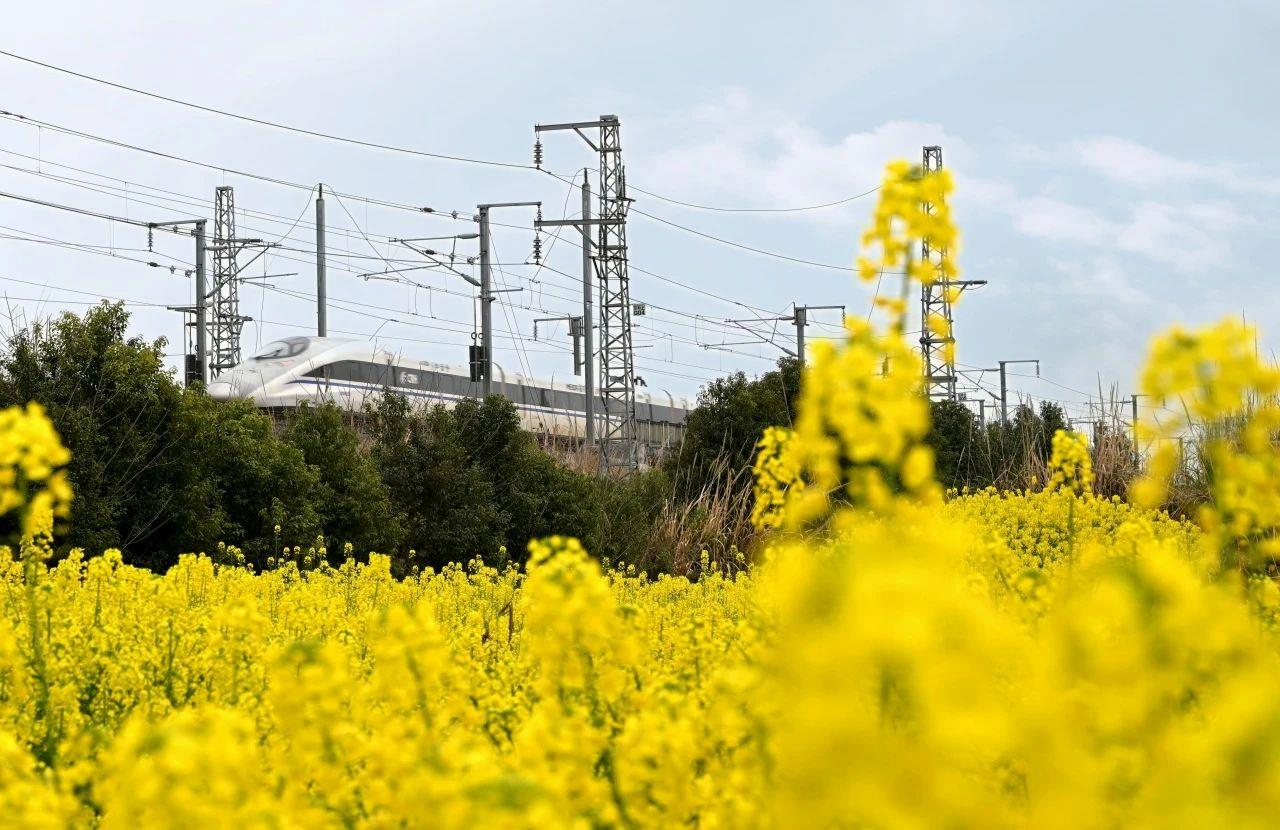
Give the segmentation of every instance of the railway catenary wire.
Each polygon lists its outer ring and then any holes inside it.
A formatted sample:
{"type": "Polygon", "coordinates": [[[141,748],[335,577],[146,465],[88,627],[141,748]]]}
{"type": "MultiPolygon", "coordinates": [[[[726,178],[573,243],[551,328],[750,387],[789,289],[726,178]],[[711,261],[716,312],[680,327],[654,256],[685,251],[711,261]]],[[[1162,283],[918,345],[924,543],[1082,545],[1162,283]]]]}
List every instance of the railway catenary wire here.
{"type": "MultiPolygon", "coordinates": [[[[801,265],[849,273],[853,271],[852,265],[838,265],[816,261],[751,246],[701,231],[645,211],[632,205],[628,209],[628,214],[634,213],[689,234],[727,246],[757,254],[801,265]]],[[[582,187],[573,181],[549,170],[543,172],[573,187],[582,187]]]]}
{"type": "MultiPolygon", "coordinates": [[[[350,306],[360,306],[418,317],[424,316],[414,312],[402,312],[398,309],[337,297],[332,297],[335,307],[383,322],[399,323],[404,324],[402,320],[364,312],[350,306]]],[[[40,239],[29,239],[8,235],[0,235],[0,238],[22,241],[41,242],[83,252],[111,256],[117,256],[108,251],[99,250],[102,246],[78,244],[47,237],[40,239]]],[[[505,350],[529,353],[539,353],[548,354],[568,351],[567,347],[552,344],[553,350],[529,350],[524,346],[519,332],[514,330],[514,324],[509,317],[508,322],[513,328],[495,330],[501,339],[508,339],[519,345],[503,348],[505,350]]],[[[1079,390],[1041,376],[1040,380],[1070,391],[1086,395],[1085,401],[1052,398],[1031,394],[1017,389],[1019,395],[1026,398],[1053,402],[1075,407],[1089,404],[1091,397],[1079,390]]],[[[459,323],[464,328],[451,328],[420,323],[413,324],[421,327],[434,328],[451,333],[467,334],[471,331],[465,327],[465,321],[456,321],[431,315],[431,319],[459,323]]],[[[264,285],[262,290],[306,300],[313,300],[314,296],[277,287],[264,285]]],[[[982,384],[981,380],[971,377],[970,372],[980,372],[987,371],[979,367],[960,364],[968,367],[969,371],[961,371],[962,375],[976,386],[989,394],[994,394],[982,384]]],[[[680,361],[668,360],[669,364],[712,371],[716,371],[717,367],[685,363],[680,361]]],[[[261,321],[268,324],[307,328],[282,321],[265,320],[261,321]]],[[[153,262],[126,257],[121,257],[128,260],[153,267],[162,267],[153,262]]],[[[651,362],[642,358],[637,358],[644,362],[647,371],[661,373],[651,362]]],[[[49,288],[53,290],[70,291],[75,290],[26,281],[30,284],[49,288]]],[[[554,310],[533,306],[520,306],[529,310],[551,313],[554,310]]],[[[161,306],[161,304],[127,300],[133,305],[161,306]]],[[[728,352],[754,357],[759,356],[727,348],[728,352]]],[[[1029,379],[1034,377],[1020,373],[1008,373],[1008,376],[1020,377],[1029,379]]],[[[450,341],[423,341],[444,345],[458,345],[450,341]]],[[[1,226],[8,230],[42,236],[28,231],[1,226]]],[[[695,378],[687,374],[674,373],[676,377],[695,378]]],[[[387,339],[412,340],[412,338],[393,338],[387,335],[387,339]]],[[[526,371],[528,371],[527,358],[524,358],[526,371]]],[[[654,333],[670,337],[669,333],[654,333]]],[[[355,334],[373,335],[367,333],[351,332],[355,334]]],[[[5,278],[11,281],[17,281],[12,278],[5,278]]]]}
{"type": "MultiPolygon", "coordinates": [[[[310,190],[313,186],[265,175],[243,171],[216,164],[198,161],[174,154],[155,150],[56,124],[0,109],[0,117],[26,123],[88,140],[103,142],[109,145],[153,155],[173,161],[190,164],[221,172],[297,189],[310,190]]],[[[362,200],[370,204],[460,221],[474,222],[474,215],[467,211],[446,211],[428,207],[424,207],[336,190],[341,195],[362,200]]],[[[733,306],[764,314],[773,313],[768,310],[703,289],[678,279],[651,271],[632,263],[631,270],[733,306]]],[[[523,226],[491,221],[492,226],[518,228],[524,230],[523,226]]],[[[573,186],[578,186],[566,177],[543,170],[573,186]]],[[[787,256],[759,249],[764,254],[783,258],[787,256]]],[[[832,266],[850,272],[851,268],[832,266]]]]}
{"type": "MultiPolygon", "coordinates": [[[[724,303],[736,307],[760,314],[773,315],[777,312],[732,299],[683,282],[633,265],[632,269],[678,287],[724,303]]],[[[127,189],[129,182],[92,171],[88,171],[81,168],[75,168],[46,160],[44,163],[119,181],[126,186],[124,192],[116,195],[122,195],[127,199],[131,198],[135,203],[168,209],[167,205],[160,205],[140,199],[136,193],[130,193],[127,189]]],[[[262,211],[241,209],[248,214],[257,216],[266,221],[288,222],[292,228],[300,226],[314,228],[313,223],[288,218],[262,211]]],[[[99,192],[104,192],[90,183],[75,180],[69,177],[50,176],[40,171],[18,168],[22,172],[49,177],[59,181],[99,192]]],[[[179,198],[171,200],[160,196],[152,197],[164,201],[170,201],[203,210],[205,206],[204,202],[198,197],[187,194],[176,194],[179,198]]],[[[670,312],[698,318],[704,324],[729,328],[722,321],[703,315],[693,315],[670,308],[665,309],[670,312]]],[[[355,254],[343,249],[338,249],[335,253],[341,252],[345,256],[372,259],[377,257],[355,254]]],[[[350,237],[355,236],[348,229],[333,228],[338,234],[350,237]]],[[[527,230],[522,226],[497,222],[492,222],[499,226],[527,230]]],[[[261,230],[255,226],[242,225],[247,230],[256,231],[270,234],[275,232],[261,230]]],[[[580,249],[580,245],[569,238],[564,238],[564,242],[580,249]]],[[[460,216],[441,214],[447,218],[453,218],[462,221],[469,221],[460,216]]],[[[661,306],[638,297],[637,302],[644,302],[656,308],[661,306]]],[[[175,194],[175,191],[166,191],[141,184],[145,188],[175,194]]],[[[313,251],[294,248],[297,252],[314,254],[313,251]]],[[[356,198],[367,201],[369,197],[353,196],[348,194],[348,198],[356,198]]],[[[814,321],[815,325],[829,325],[820,321],[814,321]]],[[[29,159],[34,158],[23,154],[13,153],[29,159]]],[[[308,191],[314,191],[314,186],[309,186],[308,191]]],[[[282,238],[289,238],[290,234],[286,233],[282,238]]],[[[211,169],[222,169],[211,165],[211,169]]],[[[405,258],[404,262],[415,262],[405,258]]],[[[13,151],[1,150],[12,153],[13,151]]],[[[295,185],[300,188],[305,186],[295,185]]]]}
{"type": "MultiPolygon", "coordinates": [[[[35,239],[9,234],[0,234],[0,239],[48,244],[89,253],[107,256],[111,256],[144,265],[163,268],[168,267],[150,261],[117,255],[97,249],[104,246],[74,243],[59,240],[49,237],[35,239]]],[[[366,307],[394,313],[406,314],[416,317],[424,317],[419,313],[408,311],[402,311],[396,308],[336,297],[333,299],[349,304],[353,303],[366,307]]],[[[518,308],[525,310],[544,313],[555,313],[555,310],[539,306],[514,304],[518,308]]],[[[470,295],[450,290],[427,286],[428,290],[449,294],[470,299],[470,295]]],[[[652,333],[661,338],[672,336],[670,333],[654,331],[652,333]]],[[[0,226],[0,228],[36,235],[34,232],[0,226]]],[[[684,342],[697,345],[705,345],[686,338],[677,338],[684,342]]],[[[305,260],[300,260],[290,257],[286,261],[310,264],[305,260]]],[[[424,315],[432,319],[450,319],[440,317],[436,315],[424,315]]],[[[189,264],[179,260],[184,266],[184,270],[189,270],[189,264]]],[[[739,352],[745,356],[758,357],[744,352],[739,352]]],[[[545,351],[529,353],[550,353],[545,351]]],[[[453,342],[446,345],[458,345],[453,342]]],[[[461,329],[457,331],[466,332],[461,329]]],[[[696,364],[685,364],[691,366],[696,364]]]]}
{"type": "MultiPolygon", "coordinates": [[[[449,328],[423,323],[411,324],[419,327],[434,328],[452,333],[469,334],[472,330],[465,327],[465,321],[458,321],[432,314],[428,315],[331,295],[330,299],[336,308],[363,315],[379,321],[410,325],[403,320],[366,313],[350,307],[354,305],[419,318],[425,317],[434,320],[459,323],[465,328],[449,328]]],[[[568,351],[567,347],[552,344],[557,351],[543,350],[532,350],[523,345],[523,336],[521,332],[500,328],[496,330],[501,339],[509,339],[519,345],[501,348],[507,351],[522,351],[526,354],[548,354],[568,351]]],[[[262,290],[311,302],[315,301],[313,295],[268,285],[258,285],[262,290]]],[[[56,240],[28,239],[0,235],[0,238],[7,238],[33,242],[43,242],[87,253],[111,255],[107,252],[61,243],[56,240]]],[[[720,367],[714,367],[674,360],[673,358],[662,360],[667,364],[713,371],[721,371],[720,367]]],[[[665,338],[674,338],[682,342],[705,347],[715,344],[704,344],[699,341],[676,337],[669,333],[653,331],[659,341],[665,338]]],[[[716,347],[734,354],[772,362],[773,358],[718,346],[716,347]]],[[[522,309],[546,313],[555,313],[554,310],[536,306],[516,305],[522,309]]],[[[303,326],[272,321],[259,314],[260,322],[276,325],[291,325],[296,328],[308,328],[303,326]]],[[[655,372],[654,362],[640,357],[648,371],[655,372]]],[[[421,341],[444,345],[457,346],[462,344],[452,341],[421,341]]],[[[131,260],[140,264],[154,265],[142,260],[131,260]]],[[[288,261],[308,262],[287,257],[288,261]]],[[[678,377],[689,378],[688,374],[679,374],[678,377]]],[[[470,296],[455,292],[449,292],[461,296],[470,296]]],[[[438,291],[443,289],[432,289],[438,291]]]]}
{"type": "Polygon", "coordinates": [[[521,169],[533,169],[532,165],[426,151],[341,136],[266,120],[204,105],[148,91],[6,51],[0,50],[0,55],[117,89],[205,112],[264,126],[331,141],[346,143],[368,148],[441,160],[472,164],[521,169]]]}
{"type": "Polygon", "coordinates": [[[771,214],[804,212],[827,209],[852,202],[876,192],[881,188],[877,185],[862,192],[823,203],[805,206],[764,208],[758,207],[731,207],[706,205],[684,201],[656,193],[629,182],[628,188],[665,202],[689,208],[707,211],[727,213],[743,213],[748,214],[767,213],[771,214]]]}
{"type": "MultiPolygon", "coordinates": [[[[643,211],[637,211],[641,214],[665,223],[691,233],[708,238],[709,239],[756,253],[761,254],[808,265],[816,265],[820,267],[827,267],[842,271],[849,270],[841,266],[833,266],[828,264],[820,263],[780,254],[762,249],[755,248],[751,246],[747,246],[717,237],[686,227],[677,223],[671,222],[643,211]]],[[[202,107],[198,105],[189,104],[189,102],[174,101],[177,103],[182,103],[194,106],[198,108],[208,109],[209,111],[216,112],[220,114],[236,116],[234,114],[228,113],[208,108],[202,107]]],[[[542,172],[548,173],[568,183],[571,190],[576,184],[570,180],[565,180],[560,176],[551,171],[543,170],[542,172]]],[[[93,137],[89,134],[70,130],[67,128],[58,128],[63,129],[72,134],[75,134],[84,137],[93,137]]],[[[7,113],[12,117],[22,120],[30,120],[34,123],[44,123],[42,122],[37,122],[33,119],[27,119],[23,116],[19,116],[11,113],[7,113]]],[[[283,183],[284,180],[275,179],[272,177],[259,177],[266,181],[272,181],[278,183],[283,183]]],[[[169,154],[165,154],[161,153],[164,157],[179,160],[186,160],[179,157],[169,154]]],[[[101,140],[106,140],[112,143],[120,144],[120,146],[134,146],[118,142],[112,142],[108,139],[101,139],[97,137],[101,140]]],[[[143,94],[149,94],[145,92],[126,87],[129,91],[140,92],[143,94]]],[[[659,275],[653,275],[660,279],[671,281],[670,279],[659,275]]],[[[458,218],[458,212],[452,212],[451,214],[453,218],[458,218]]],[[[435,212],[428,208],[427,208],[425,209],[419,209],[425,212],[435,212]]],[[[61,71],[65,71],[58,67],[51,66],[48,68],[58,69],[61,71]]],[[[265,122],[259,122],[262,123],[268,123],[269,126],[282,126],[265,122]]],[[[366,197],[361,198],[365,198],[366,204],[368,204],[370,200],[366,197]]],[[[335,138],[332,136],[326,136],[322,135],[321,137],[335,138]]],[[[80,73],[71,72],[70,74],[80,75],[80,73]]],[[[9,55],[21,59],[21,56],[15,56],[11,54],[9,55]]],[[[391,205],[393,203],[383,202],[383,204],[391,205]]],[[[637,268],[638,271],[645,273],[642,269],[637,268]]],[[[410,206],[399,205],[395,205],[401,207],[408,207],[410,206]]],[[[100,80],[102,79],[90,78],[92,80],[100,80]]],[[[300,132],[308,132],[310,131],[300,130],[300,132]]],[[[850,197],[850,200],[858,196],[850,197]]],[[[174,99],[169,99],[165,98],[165,100],[172,100],[174,99]]],[[[156,96],[159,97],[164,98],[164,96],[156,96]]],[[[338,141],[343,139],[334,139],[338,141]]],[[[862,196],[867,194],[858,194],[862,196]]],[[[255,119],[247,119],[251,121],[255,119]]],[[[376,145],[368,145],[372,147],[376,145]]],[[[134,148],[138,150],[142,148],[134,148]]],[[[723,300],[726,298],[718,298],[723,300]]],[[[737,303],[738,305],[742,305],[741,303],[737,303]]],[[[90,77],[88,76],[80,76],[83,77],[90,77]]]]}
{"type": "MultiPolygon", "coordinates": [[[[515,169],[538,170],[538,166],[521,163],[433,152],[331,134],[246,115],[156,93],[11,52],[0,50],[1,55],[43,68],[131,93],[198,110],[255,124],[337,142],[348,143],[363,147],[432,158],[440,160],[515,169]]],[[[677,205],[711,211],[734,213],[790,213],[826,209],[854,201],[878,190],[877,186],[863,192],[823,203],[805,206],[773,208],[750,208],[709,206],[679,200],[630,184],[631,188],[657,199],[677,205]]]]}
{"type": "MultiPolygon", "coordinates": [[[[0,294],[0,297],[21,301],[57,303],[63,305],[80,305],[93,306],[103,301],[118,302],[130,306],[163,309],[168,307],[165,303],[155,302],[104,294],[13,277],[0,275],[0,281],[91,297],[95,300],[72,300],[48,297],[17,297],[6,293],[0,294]]],[[[378,335],[386,339],[437,345],[457,345],[452,341],[378,335]]],[[[277,320],[264,320],[273,325],[310,331],[311,325],[277,320]]],[[[373,337],[375,333],[338,329],[332,329],[337,333],[367,338],[373,337]]],[[[553,354],[560,352],[556,349],[538,350],[538,353],[553,354]]],[[[505,351],[511,350],[507,347],[498,347],[505,351]]]]}
{"type": "MultiPolygon", "coordinates": [[[[360,233],[361,237],[366,243],[376,258],[384,259],[388,265],[393,264],[391,260],[385,260],[385,258],[377,249],[373,242],[369,237],[360,227],[358,222],[344,203],[339,198],[339,202],[349,219],[360,233]]],[[[510,300],[505,300],[506,304],[517,308],[549,314],[558,314],[560,310],[547,308],[530,304],[522,305],[510,300]]],[[[709,345],[695,339],[691,340],[687,338],[679,338],[684,342],[705,348],[709,345]]],[[[644,326],[634,326],[642,331],[651,331],[655,334],[661,336],[673,336],[668,332],[662,332],[649,329],[644,326]]],[[[552,294],[551,296],[570,302],[577,302],[577,297],[552,294]]],[[[506,272],[502,270],[501,257],[498,262],[493,264],[499,271],[500,275],[505,281],[506,272]]],[[[465,295],[460,292],[455,292],[448,289],[435,289],[447,294],[453,294],[459,296],[470,296],[465,295]]],[[[547,265],[547,269],[559,274],[564,274],[556,269],[551,269],[547,265]]],[[[533,281],[531,277],[521,275],[524,280],[533,281]]],[[[507,321],[514,328],[514,323],[509,316],[507,321]]],[[[549,257],[553,247],[549,247],[546,253],[549,257]]],[[[499,294],[498,301],[503,303],[504,299],[499,294]]],[[[496,255],[497,252],[495,242],[494,249],[496,255]]],[[[566,197],[566,207],[567,209],[568,197],[566,197]]],[[[305,253],[315,253],[312,251],[305,251],[305,253]]],[[[655,305],[654,308],[663,308],[655,305]]],[[[540,268],[545,264],[540,263],[540,268]]],[[[566,273],[564,276],[569,277],[566,273]]],[[[506,313],[505,307],[503,312],[506,313]]]]}
{"type": "MultiPolygon", "coordinates": [[[[678,310],[657,304],[651,304],[654,308],[658,308],[675,314],[689,317],[691,319],[698,319],[706,325],[710,325],[729,329],[726,325],[720,321],[703,315],[690,315],[686,312],[682,312],[678,310]]],[[[346,209],[344,204],[344,208],[354,224],[356,224],[362,238],[374,253],[371,259],[380,259],[385,260],[388,264],[408,261],[411,262],[415,260],[402,260],[389,258],[379,252],[367,235],[358,227],[358,223],[350,213],[349,209],[346,209]]],[[[67,179],[69,177],[53,176],[53,180],[68,182],[79,186],[83,186],[95,192],[103,192],[100,188],[95,187],[93,183],[86,183],[81,180],[67,179]]],[[[182,194],[175,194],[183,198],[172,200],[180,204],[185,203],[198,208],[204,208],[203,202],[199,201],[198,197],[186,196],[182,194]]],[[[305,206],[303,212],[293,219],[290,223],[290,229],[283,234],[277,235],[277,241],[281,240],[289,236],[293,228],[295,228],[300,224],[300,220],[306,211],[305,206]]],[[[167,209],[167,206],[138,199],[134,193],[134,201],[139,204],[143,204],[153,206],[158,208],[167,209]]],[[[308,249],[294,248],[287,246],[283,246],[283,249],[311,255],[314,255],[314,251],[308,249]]],[[[271,234],[273,232],[242,224],[243,229],[254,231],[259,231],[266,234],[271,234]]],[[[348,257],[362,257],[367,255],[354,254],[348,250],[343,250],[342,253],[348,257]]],[[[22,172],[33,173],[39,175],[48,175],[22,168],[15,168],[22,172]]],[[[549,269],[556,273],[564,275],[563,273],[555,269],[549,269]]],[[[89,171],[84,171],[91,175],[102,175],[89,171]]],[[[156,197],[163,201],[171,201],[163,197],[156,197]]],[[[697,345],[705,347],[707,345],[698,341],[697,345]]],[[[341,266],[336,266],[341,270],[353,271],[353,269],[342,269],[341,266]]],[[[288,220],[282,216],[279,221],[283,222],[288,220]]],[[[574,298],[563,297],[562,299],[573,300],[574,298]]],[[[431,266],[418,266],[421,268],[428,268],[431,266]]],[[[548,248],[548,256],[552,249],[548,248]]],[[[169,193],[176,193],[173,191],[165,191],[169,193]]],[[[293,261],[300,261],[295,259],[289,258],[293,261]]],[[[279,216],[272,214],[266,214],[272,216],[279,216]]],[[[572,287],[576,289],[576,286],[569,286],[572,287]]],[[[351,232],[347,232],[349,236],[351,232]]]]}
{"type": "MultiPolygon", "coordinates": [[[[715,294],[709,292],[705,292],[704,290],[689,286],[683,286],[688,287],[700,293],[706,294],[721,300],[722,301],[731,302],[735,305],[744,306],[744,304],[738,301],[732,301],[715,294]]],[[[714,320],[711,318],[707,318],[704,316],[700,316],[704,323],[711,325],[722,325],[720,321],[714,320]]],[[[265,181],[270,181],[274,183],[279,183],[290,184],[282,180],[276,179],[272,177],[257,177],[261,178],[265,181]]],[[[185,160],[180,157],[174,156],[170,154],[160,154],[167,158],[171,158],[177,160],[185,160]]],[[[757,249],[750,249],[758,253],[763,253],[767,255],[774,255],[774,252],[770,252],[757,249]]],[[[650,274],[660,279],[663,279],[669,282],[676,282],[662,275],[650,274]]],[[[73,134],[79,135],[83,137],[91,137],[87,134],[77,131],[67,131],[73,134]]],[[[298,226],[298,222],[296,218],[291,225],[291,229],[298,226]]],[[[411,206],[399,205],[395,205],[393,206],[404,207],[407,209],[412,209],[419,210],[421,209],[411,208],[411,206]]],[[[372,201],[374,201],[366,197],[357,197],[363,199],[367,204],[372,201]]],[[[462,218],[457,214],[452,214],[450,218],[462,218]]],[[[291,230],[285,232],[284,237],[289,237],[291,230]]],[[[646,272],[642,269],[636,269],[643,273],[652,273],[650,272],[646,272]]],[[[219,166],[214,166],[218,169],[224,170],[226,169],[219,166]]],[[[309,194],[312,189],[311,187],[308,187],[309,194]]],[[[572,182],[569,183],[572,189],[573,184],[572,182]]],[[[353,224],[359,224],[354,222],[354,217],[352,217],[353,221],[353,224]]],[[[392,203],[382,202],[384,204],[390,204],[392,203]]],[[[840,268],[840,270],[846,270],[848,269],[840,268]]],[[[691,230],[686,228],[685,228],[681,227],[686,230],[691,230]]],[[[716,240],[719,241],[726,241],[724,240],[716,240]]],[[[232,172],[238,172],[236,171],[229,171],[232,172]]],[[[18,116],[14,117],[22,118],[18,116]]],[[[125,146],[131,146],[130,144],[125,146]]],[[[679,313],[677,310],[675,313],[679,313]]],[[[697,320],[697,317],[693,318],[697,320]]],[[[699,344],[702,345],[707,345],[705,344],[699,344]]],[[[360,232],[363,234],[363,231],[360,232]]],[[[780,255],[784,256],[785,259],[785,255],[780,255]]],[[[728,244],[732,244],[731,242],[728,244]]],[[[677,284],[681,284],[677,282],[677,284]]]]}
{"type": "MultiPolygon", "coordinates": [[[[462,328],[453,328],[432,323],[416,322],[408,323],[395,317],[388,317],[367,312],[353,306],[363,306],[409,316],[420,317],[424,316],[414,312],[403,312],[399,310],[330,295],[330,302],[335,308],[380,322],[414,326],[416,328],[428,328],[455,334],[470,334],[472,330],[464,322],[432,315],[430,319],[440,322],[457,323],[462,328]]],[[[495,339],[512,341],[513,345],[508,347],[498,347],[506,351],[545,354],[570,352],[568,347],[553,343],[547,344],[552,348],[545,350],[530,350],[523,344],[524,336],[521,331],[496,327],[495,339]]],[[[135,305],[155,307],[165,307],[160,303],[146,303],[105,294],[81,291],[29,281],[20,281],[33,285],[38,285],[53,290],[68,291],[111,300],[118,300],[135,305]]],[[[643,360],[647,372],[692,380],[707,381],[712,377],[668,372],[647,360],[643,360]]],[[[283,296],[314,302],[314,295],[282,288],[262,283],[261,288],[283,296]]],[[[665,362],[671,365],[710,371],[719,371],[714,367],[671,360],[665,362]]],[[[260,318],[263,323],[309,330],[309,326],[260,318]]],[[[98,254],[103,252],[91,249],[72,247],[74,251],[98,254]]],[[[384,338],[414,342],[415,338],[394,337],[387,335],[379,335],[384,338]]],[[[460,344],[448,341],[421,341],[454,346],[460,344]]],[[[375,333],[359,332],[344,332],[355,335],[373,337],[375,333]]],[[[16,281],[13,277],[4,279],[16,281]]],[[[527,366],[527,356],[524,360],[527,366]]],[[[543,311],[547,309],[533,309],[543,311]]]]}

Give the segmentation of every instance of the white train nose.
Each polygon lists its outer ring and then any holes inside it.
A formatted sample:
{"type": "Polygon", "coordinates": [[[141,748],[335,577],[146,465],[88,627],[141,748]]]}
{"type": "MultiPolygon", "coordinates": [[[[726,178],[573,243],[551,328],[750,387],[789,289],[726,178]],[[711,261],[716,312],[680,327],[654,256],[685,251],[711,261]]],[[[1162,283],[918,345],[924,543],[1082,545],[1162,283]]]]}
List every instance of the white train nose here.
{"type": "Polygon", "coordinates": [[[236,391],[234,383],[224,380],[214,380],[209,383],[207,387],[207,392],[214,400],[229,400],[236,397],[236,391]]]}
{"type": "Polygon", "coordinates": [[[229,400],[250,397],[256,392],[261,390],[263,383],[262,376],[260,372],[239,368],[234,368],[222,373],[210,381],[207,386],[207,393],[216,400],[229,400]]]}

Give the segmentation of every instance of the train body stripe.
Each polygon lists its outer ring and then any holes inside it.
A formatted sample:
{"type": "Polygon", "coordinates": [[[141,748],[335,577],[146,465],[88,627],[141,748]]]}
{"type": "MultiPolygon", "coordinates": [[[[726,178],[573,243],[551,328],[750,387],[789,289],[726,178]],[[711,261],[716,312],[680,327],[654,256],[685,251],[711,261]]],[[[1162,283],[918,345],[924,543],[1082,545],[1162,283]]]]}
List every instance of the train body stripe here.
{"type": "MultiPolygon", "coordinates": [[[[441,402],[455,402],[467,399],[471,396],[434,391],[423,391],[402,387],[388,387],[372,384],[367,385],[353,382],[315,379],[305,377],[287,381],[286,385],[305,385],[319,388],[330,387],[343,387],[368,393],[389,390],[396,394],[435,399],[441,402]]],[[[513,401],[513,406],[519,410],[580,419],[585,418],[584,413],[577,410],[559,409],[519,403],[513,401]]],[[[639,420],[643,422],[659,424],[672,422],[639,420]]],[[[672,426],[683,426],[677,423],[672,426]]]]}

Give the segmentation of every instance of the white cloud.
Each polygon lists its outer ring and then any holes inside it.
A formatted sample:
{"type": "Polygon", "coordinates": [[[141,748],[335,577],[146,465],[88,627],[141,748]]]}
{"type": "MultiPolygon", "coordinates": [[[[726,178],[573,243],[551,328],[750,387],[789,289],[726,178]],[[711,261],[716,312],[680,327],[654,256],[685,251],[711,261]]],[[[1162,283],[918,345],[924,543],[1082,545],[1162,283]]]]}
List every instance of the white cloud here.
{"type": "Polygon", "coordinates": [[[1115,225],[1089,209],[1050,197],[1041,196],[1010,203],[1010,210],[1013,214],[1015,229],[1024,234],[1043,239],[1091,244],[1100,244],[1115,234],[1115,225]]]}
{"type": "Polygon", "coordinates": [[[1057,285],[1062,289],[1078,296],[1100,300],[1111,306],[1150,307],[1152,299],[1150,294],[1136,286],[1126,270],[1115,260],[1104,255],[1093,260],[1084,262],[1059,258],[1051,258],[1048,263],[1061,275],[1057,285]]]}
{"type": "MultiPolygon", "coordinates": [[[[1049,243],[1082,246],[1090,251],[1129,254],[1186,272],[1202,271],[1221,263],[1229,256],[1232,232],[1249,221],[1229,204],[1209,201],[1145,200],[1117,210],[1062,198],[1049,185],[1035,195],[1023,195],[1008,179],[975,176],[969,144],[936,124],[916,121],[893,121],[831,139],[778,108],[763,103],[742,90],[728,90],[715,100],[641,127],[643,138],[663,134],[665,148],[647,156],[647,164],[632,177],[656,193],[705,204],[763,208],[793,207],[825,203],[873,188],[888,158],[918,158],[922,144],[940,143],[957,181],[956,203],[959,209],[975,208],[1007,216],[1017,234],[1049,243]]],[[[1101,136],[1037,155],[1024,145],[1020,157],[1072,167],[1082,165],[1122,184],[1152,188],[1213,180],[1226,187],[1261,189],[1268,183],[1243,177],[1233,166],[1180,160],[1125,139],[1101,136]]],[[[802,221],[848,225],[861,221],[873,196],[836,209],[775,215],[802,221]]]]}
{"type": "Polygon", "coordinates": [[[1046,196],[1007,201],[1005,208],[1012,218],[1014,230],[1034,238],[1132,254],[1187,272],[1203,271],[1226,263],[1232,249],[1232,232],[1252,221],[1229,205],[1217,202],[1171,203],[1144,201],[1134,206],[1125,220],[1110,219],[1089,208],[1046,196]]]}
{"type": "Polygon", "coordinates": [[[1116,247],[1186,271],[1202,270],[1226,264],[1232,249],[1227,233],[1249,221],[1228,205],[1209,203],[1176,206],[1157,202],[1143,202],[1134,209],[1133,218],[1116,237],[1116,247]]]}
{"type": "Polygon", "coordinates": [[[1115,181],[1134,186],[1149,187],[1188,184],[1212,184],[1228,190],[1270,193],[1280,193],[1280,180],[1250,176],[1235,165],[1192,161],[1176,158],[1130,140],[1116,137],[1097,137],[1076,141],[1071,145],[1070,154],[1076,162],[1115,181]]]}
{"type": "MultiPolygon", "coordinates": [[[[776,109],[763,106],[740,90],[731,90],[715,103],[682,114],[667,123],[679,122],[689,139],[653,154],[634,178],[645,183],[645,188],[677,199],[734,206],[772,208],[821,204],[872,189],[879,183],[885,163],[893,158],[918,158],[923,144],[942,144],[946,149],[948,167],[967,154],[962,141],[931,122],[891,121],[865,131],[852,132],[833,140],[776,109]]],[[[856,201],[846,208],[800,214],[805,219],[848,224],[850,209],[864,214],[866,208],[856,201]]]]}
{"type": "Polygon", "coordinates": [[[1009,216],[1014,230],[1023,235],[1044,241],[1133,254],[1184,272],[1202,271],[1224,264],[1231,254],[1234,242],[1233,232],[1256,221],[1227,202],[1165,202],[1145,200],[1131,206],[1126,217],[1110,217],[1095,209],[1047,195],[1023,197],[1002,181],[979,186],[975,203],[1009,216]]]}
{"type": "Polygon", "coordinates": [[[1213,173],[1208,165],[1186,161],[1162,154],[1136,142],[1114,137],[1102,137],[1077,141],[1072,146],[1078,162],[1118,181],[1143,186],[1194,181],[1212,177],[1213,173]]]}
{"type": "Polygon", "coordinates": [[[1078,367],[1087,367],[1100,378],[1121,379],[1127,385],[1141,363],[1150,336],[1169,322],[1184,317],[1175,299],[1178,295],[1153,292],[1143,284],[1143,277],[1149,277],[1149,267],[1123,262],[1105,252],[1096,255],[1049,259],[1056,307],[1069,310],[1068,315],[1058,318],[1053,335],[1078,367]]]}

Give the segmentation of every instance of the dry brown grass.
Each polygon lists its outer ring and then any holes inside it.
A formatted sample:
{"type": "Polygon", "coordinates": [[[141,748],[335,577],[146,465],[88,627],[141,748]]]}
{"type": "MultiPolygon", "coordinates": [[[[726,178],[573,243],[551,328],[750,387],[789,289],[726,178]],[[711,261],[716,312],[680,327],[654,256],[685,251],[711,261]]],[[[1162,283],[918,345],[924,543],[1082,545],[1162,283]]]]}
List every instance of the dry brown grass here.
{"type": "Polygon", "coordinates": [[[651,533],[637,566],[649,570],[665,569],[675,574],[695,577],[701,572],[701,552],[707,551],[710,562],[719,563],[721,569],[731,573],[743,567],[736,554],[741,553],[744,559],[750,554],[758,534],[750,520],[752,504],[749,471],[739,471],[702,490],[696,498],[685,502],[671,495],[662,505],[654,521],[651,533]]]}

